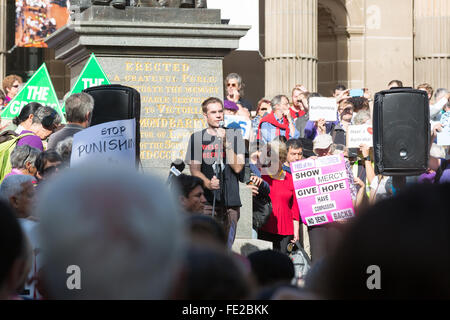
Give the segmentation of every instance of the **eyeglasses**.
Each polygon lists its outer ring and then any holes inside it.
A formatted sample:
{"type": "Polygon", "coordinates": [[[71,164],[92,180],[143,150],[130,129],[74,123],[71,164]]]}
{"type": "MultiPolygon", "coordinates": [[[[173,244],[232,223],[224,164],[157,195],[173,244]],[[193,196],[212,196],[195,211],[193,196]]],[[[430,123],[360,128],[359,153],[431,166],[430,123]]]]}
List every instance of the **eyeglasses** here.
{"type": "Polygon", "coordinates": [[[269,109],[267,108],[261,108],[260,111],[267,111],[269,109]]]}
{"type": "Polygon", "coordinates": [[[237,84],[235,83],[227,83],[227,87],[231,87],[229,86],[233,87],[237,87],[237,84]]]}
{"type": "Polygon", "coordinates": [[[20,86],[18,85],[14,85],[11,87],[17,88],[20,86]]]}

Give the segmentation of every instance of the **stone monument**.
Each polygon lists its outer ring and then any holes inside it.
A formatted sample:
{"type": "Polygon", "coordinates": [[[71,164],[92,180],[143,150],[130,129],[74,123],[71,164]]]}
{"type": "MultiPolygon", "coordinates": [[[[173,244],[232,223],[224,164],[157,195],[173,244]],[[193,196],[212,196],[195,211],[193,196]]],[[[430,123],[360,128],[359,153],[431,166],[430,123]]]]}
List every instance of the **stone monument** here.
{"type": "MultiPolygon", "coordinates": [[[[93,52],[112,84],[120,84],[135,88],[141,94],[141,111],[140,126],[141,132],[140,157],[143,169],[164,178],[168,175],[170,163],[178,158],[184,159],[189,138],[192,133],[207,127],[201,111],[201,102],[212,96],[223,98],[223,84],[222,63],[223,57],[239,46],[239,39],[247,33],[249,26],[241,26],[222,24],[220,10],[199,8],[195,9],[172,8],[134,7],[130,6],[123,9],[94,5],[81,12],[72,13],[71,22],[47,39],[48,46],[55,49],[55,57],[64,61],[70,69],[72,86],[76,80],[89,56],[93,52]]],[[[252,211],[250,190],[241,184],[241,198],[243,203],[236,239],[236,246],[246,246],[242,239],[251,239],[252,211]]]]}

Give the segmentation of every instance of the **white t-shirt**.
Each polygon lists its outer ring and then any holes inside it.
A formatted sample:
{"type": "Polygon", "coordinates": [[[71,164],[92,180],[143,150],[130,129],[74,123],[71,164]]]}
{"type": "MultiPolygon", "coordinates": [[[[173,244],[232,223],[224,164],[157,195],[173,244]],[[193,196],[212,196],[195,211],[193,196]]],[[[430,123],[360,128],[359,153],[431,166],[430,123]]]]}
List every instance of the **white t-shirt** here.
{"type": "Polygon", "coordinates": [[[388,193],[386,189],[386,183],[389,177],[387,176],[382,176],[381,181],[380,183],[378,174],[372,181],[372,182],[370,186],[371,192],[373,189],[374,193],[376,190],[376,194],[375,197],[384,196],[386,196],[388,193]]]}

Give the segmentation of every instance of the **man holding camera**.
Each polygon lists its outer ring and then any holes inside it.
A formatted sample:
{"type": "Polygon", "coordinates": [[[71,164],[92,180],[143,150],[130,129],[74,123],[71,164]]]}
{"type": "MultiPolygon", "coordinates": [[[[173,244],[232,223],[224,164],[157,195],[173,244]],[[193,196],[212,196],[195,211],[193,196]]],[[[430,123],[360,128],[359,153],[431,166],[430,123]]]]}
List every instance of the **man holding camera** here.
{"type": "Polygon", "coordinates": [[[213,215],[219,222],[223,224],[225,231],[228,235],[228,243],[231,248],[236,234],[237,223],[239,219],[241,203],[239,193],[239,174],[243,170],[245,161],[245,146],[240,129],[227,129],[223,127],[223,121],[224,117],[222,100],[212,97],[205,100],[202,104],[202,111],[208,126],[207,128],[192,134],[190,138],[186,156],[186,162],[189,166],[192,175],[198,177],[203,180],[205,187],[205,195],[207,202],[204,208],[204,214],[213,215]]]}

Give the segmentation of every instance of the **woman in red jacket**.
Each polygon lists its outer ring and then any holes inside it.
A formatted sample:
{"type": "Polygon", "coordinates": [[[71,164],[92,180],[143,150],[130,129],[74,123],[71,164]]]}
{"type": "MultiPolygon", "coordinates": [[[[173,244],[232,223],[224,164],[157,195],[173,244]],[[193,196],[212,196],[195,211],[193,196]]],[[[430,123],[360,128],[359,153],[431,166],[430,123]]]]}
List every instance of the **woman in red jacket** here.
{"type": "Polygon", "coordinates": [[[267,168],[263,168],[262,177],[270,186],[270,198],[272,202],[272,212],[267,222],[260,228],[258,238],[264,240],[273,242],[273,249],[287,254],[287,245],[291,242],[295,242],[299,240],[299,224],[300,216],[292,178],[291,174],[282,169],[283,164],[286,160],[287,154],[286,144],[276,139],[267,144],[268,154],[272,161],[267,168]]]}

